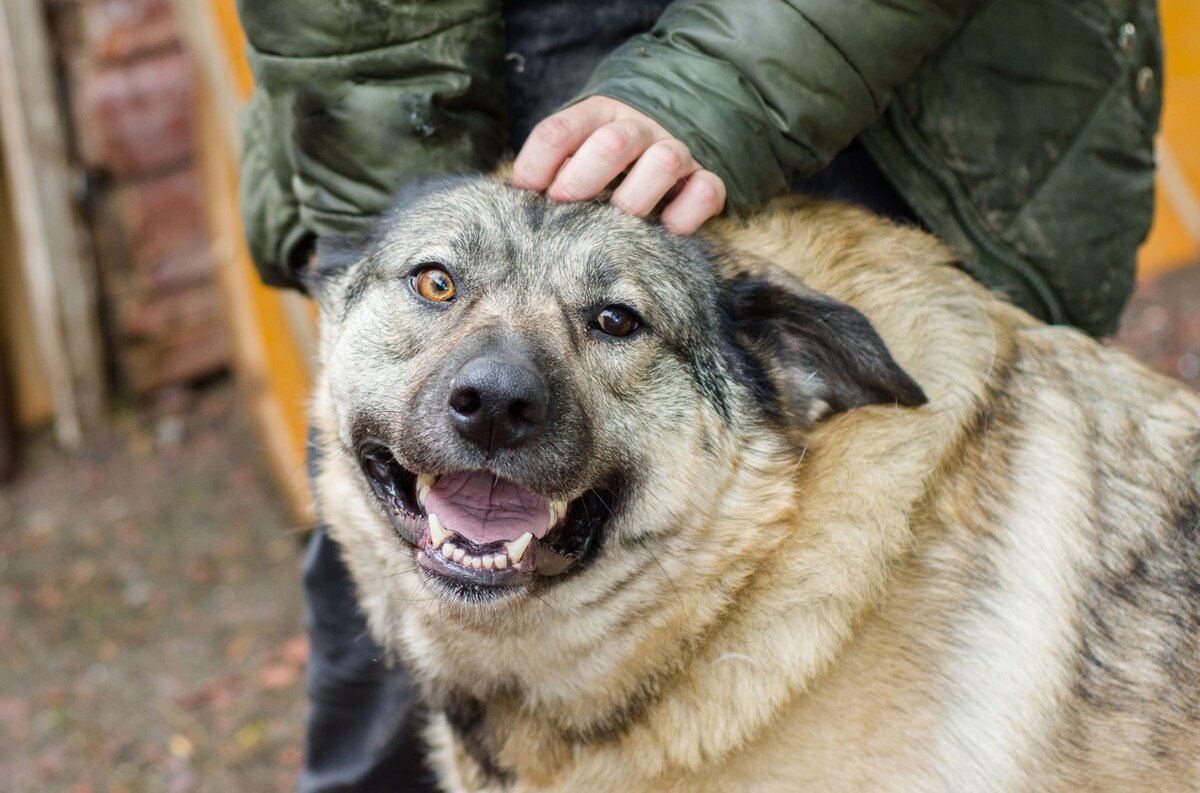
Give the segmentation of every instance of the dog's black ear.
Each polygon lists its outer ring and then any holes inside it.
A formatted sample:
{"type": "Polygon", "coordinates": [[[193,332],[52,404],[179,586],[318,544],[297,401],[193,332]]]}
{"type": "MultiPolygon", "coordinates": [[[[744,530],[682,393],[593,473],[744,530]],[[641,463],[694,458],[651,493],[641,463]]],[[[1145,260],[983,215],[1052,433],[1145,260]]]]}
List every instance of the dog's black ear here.
{"type": "Polygon", "coordinates": [[[854,308],[809,290],[798,281],[783,273],[743,275],[728,285],[728,309],[736,342],[748,359],[749,379],[769,412],[803,427],[831,414],[871,404],[898,404],[915,408],[928,400],[920,386],[899,366],[869,320],[854,308]]]}
{"type": "Polygon", "coordinates": [[[326,236],[317,241],[308,261],[297,271],[307,292],[323,306],[327,303],[333,291],[342,283],[349,271],[363,259],[369,246],[370,239],[351,236],[332,237],[326,236]]]}

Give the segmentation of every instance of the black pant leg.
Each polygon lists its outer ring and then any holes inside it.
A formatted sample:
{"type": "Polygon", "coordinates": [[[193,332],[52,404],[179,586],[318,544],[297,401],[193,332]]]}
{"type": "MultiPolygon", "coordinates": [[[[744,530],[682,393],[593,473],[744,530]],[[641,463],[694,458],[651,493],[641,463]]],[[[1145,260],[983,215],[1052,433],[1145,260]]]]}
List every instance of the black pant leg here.
{"type": "Polygon", "coordinates": [[[397,663],[387,664],[385,653],[371,637],[355,598],[355,591],[335,542],[321,529],[311,539],[304,563],[304,579],[311,650],[308,674],[310,707],[304,764],[298,784],[299,793],[432,793],[437,790],[424,759],[423,710],[406,670],[397,663]]]}

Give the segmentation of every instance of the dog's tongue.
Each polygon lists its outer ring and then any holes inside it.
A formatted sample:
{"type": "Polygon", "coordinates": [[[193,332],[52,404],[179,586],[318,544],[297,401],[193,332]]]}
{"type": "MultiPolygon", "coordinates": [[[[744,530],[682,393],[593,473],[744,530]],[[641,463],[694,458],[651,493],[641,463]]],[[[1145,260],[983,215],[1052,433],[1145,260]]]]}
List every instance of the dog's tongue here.
{"type": "Polygon", "coordinates": [[[426,513],[436,513],[444,527],[479,545],[495,542],[514,540],[529,531],[540,539],[548,532],[549,505],[546,499],[511,482],[497,478],[488,472],[465,472],[442,476],[430,491],[425,500],[426,513]]]}

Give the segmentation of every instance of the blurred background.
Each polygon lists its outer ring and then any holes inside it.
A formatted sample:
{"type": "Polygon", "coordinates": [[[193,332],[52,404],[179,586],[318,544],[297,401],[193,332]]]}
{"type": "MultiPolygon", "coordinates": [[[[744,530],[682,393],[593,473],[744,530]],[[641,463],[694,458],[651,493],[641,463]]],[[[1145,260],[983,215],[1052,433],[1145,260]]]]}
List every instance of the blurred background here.
{"type": "MultiPolygon", "coordinates": [[[[300,762],[305,658],[298,570],[304,535],[313,522],[303,471],[304,403],[314,339],[312,308],[301,297],[260,287],[244,251],[237,215],[238,108],[252,88],[232,0],[0,0],[0,791],[253,791],[289,788],[300,762]]],[[[1157,216],[1139,259],[1141,285],[1115,342],[1159,370],[1200,388],[1200,2],[1159,0],[1167,49],[1157,216]]]]}

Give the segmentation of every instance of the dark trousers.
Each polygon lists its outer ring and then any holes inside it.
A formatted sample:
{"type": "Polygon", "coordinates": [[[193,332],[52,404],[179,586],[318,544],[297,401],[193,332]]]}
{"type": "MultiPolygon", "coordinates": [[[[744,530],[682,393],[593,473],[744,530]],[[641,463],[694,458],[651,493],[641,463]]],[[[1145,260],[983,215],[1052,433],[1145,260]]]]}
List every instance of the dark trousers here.
{"type": "MultiPolygon", "coordinates": [[[[312,645],[308,677],[310,706],[305,760],[298,787],[302,793],[384,793],[432,793],[436,788],[424,759],[421,732],[424,716],[416,691],[403,667],[388,665],[385,654],[369,635],[336,544],[319,528],[311,540],[304,563],[304,583],[307,600],[307,623],[312,645]]],[[[569,0],[507,2],[505,12],[509,57],[508,88],[513,149],[517,149],[534,125],[581,89],[597,61],[626,38],[649,29],[666,4],[665,0],[614,0],[584,4],[569,0]]],[[[913,213],[858,144],[854,142],[821,172],[794,184],[796,190],[855,203],[898,219],[912,221],[913,213]]]]}

